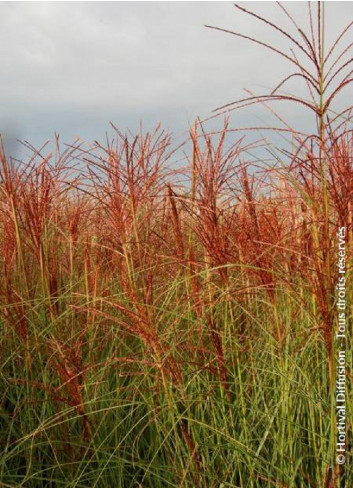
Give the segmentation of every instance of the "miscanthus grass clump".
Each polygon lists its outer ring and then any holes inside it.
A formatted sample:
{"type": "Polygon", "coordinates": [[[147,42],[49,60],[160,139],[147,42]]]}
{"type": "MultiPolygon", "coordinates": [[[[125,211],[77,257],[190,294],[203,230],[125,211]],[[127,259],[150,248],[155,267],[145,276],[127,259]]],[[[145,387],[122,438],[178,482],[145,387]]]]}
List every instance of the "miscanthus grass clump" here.
{"type": "Polygon", "coordinates": [[[349,86],[352,76],[349,44],[343,44],[352,22],[329,48],[324,44],[323,5],[309,6],[309,32],[304,31],[281,5],[295,33],[240,7],[293,43],[288,51],[240,33],[232,32],[275,52],[295,68],[270,94],[249,96],[219,111],[263,103],[279,121],[278,127],[261,128],[286,134],[288,144],[281,149],[266,145],[273,158],[271,164],[253,157],[260,142],[247,137],[259,128],[233,132],[227,119],[220,131],[211,133],[200,120],[191,129],[184,164],[174,165],[177,148],[171,136],[159,127],[152,133],[124,134],[115,128],[115,137],[104,144],[61,146],[57,138],[53,152],[32,149],[31,158],[20,162],[0,152],[0,322],[1,381],[0,400],[0,485],[4,487],[348,487],[352,486],[351,397],[352,348],[346,341],[346,463],[340,467],[335,461],[336,430],[334,409],[336,373],[337,232],[346,229],[346,337],[352,335],[352,239],[353,141],[350,107],[335,112],[335,97],[349,86]],[[295,102],[310,111],[318,129],[309,135],[292,126],[272,108],[271,101],[295,102]],[[293,76],[303,81],[308,90],[308,99],[280,92],[293,76]]]}

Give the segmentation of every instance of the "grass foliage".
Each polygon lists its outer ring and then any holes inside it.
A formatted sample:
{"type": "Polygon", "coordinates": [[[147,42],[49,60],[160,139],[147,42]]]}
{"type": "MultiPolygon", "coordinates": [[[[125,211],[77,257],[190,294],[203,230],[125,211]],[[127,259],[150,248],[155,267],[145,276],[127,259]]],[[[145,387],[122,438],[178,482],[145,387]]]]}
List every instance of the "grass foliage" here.
{"type": "MultiPolygon", "coordinates": [[[[283,131],[289,144],[281,151],[268,146],[275,163],[255,161],[250,155],[258,143],[248,143],[241,132],[232,132],[226,119],[223,130],[211,134],[199,120],[190,130],[190,152],[183,165],[172,165],[176,149],[172,137],[158,127],[154,133],[122,134],[116,128],[114,139],[88,146],[76,143],[63,151],[57,139],[53,154],[27,146],[28,160],[9,159],[2,149],[0,177],[0,303],[1,307],[0,484],[6,487],[352,487],[351,440],[347,446],[347,464],[341,469],[334,464],[336,433],[334,422],[335,349],[334,334],[337,323],[335,297],[338,226],[347,226],[347,301],[352,304],[351,255],[352,247],[353,140],[350,109],[334,112],[335,97],[348,86],[352,78],[350,48],[343,44],[352,22],[329,48],[324,47],[323,6],[309,4],[310,29],[306,34],[283,7],[294,34],[246,10],[274,30],[294,46],[287,51],[236,32],[231,33],[273,50],[295,69],[271,94],[250,96],[217,111],[232,110],[256,103],[265,105],[279,121],[278,132],[283,131]],[[283,101],[301,104],[318,124],[315,134],[303,134],[281,118],[270,103],[283,101]],[[295,76],[308,88],[308,99],[281,93],[286,82],[295,76]]],[[[347,419],[348,441],[352,425],[351,385],[352,349],[347,343],[347,419]]],[[[351,334],[351,307],[347,311],[347,335],[351,334]]]]}

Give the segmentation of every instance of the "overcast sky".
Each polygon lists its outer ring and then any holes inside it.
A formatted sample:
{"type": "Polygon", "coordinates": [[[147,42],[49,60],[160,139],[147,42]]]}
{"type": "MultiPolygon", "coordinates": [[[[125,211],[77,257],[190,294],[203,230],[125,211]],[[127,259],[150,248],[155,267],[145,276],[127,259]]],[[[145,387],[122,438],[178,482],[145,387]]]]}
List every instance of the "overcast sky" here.
{"type": "MultiPolygon", "coordinates": [[[[243,96],[245,86],[260,94],[274,86],[289,72],[290,66],[273,54],[245,40],[205,28],[203,24],[210,24],[265,38],[284,48],[286,43],[259,22],[236,10],[231,2],[0,2],[0,49],[1,63],[0,86],[0,130],[5,136],[9,148],[15,137],[29,141],[37,146],[58,132],[64,142],[72,142],[76,136],[89,141],[103,138],[111,120],[123,131],[128,127],[135,129],[141,119],[148,130],[159,121],[178,136],[182,134],[197,115],[205,118],[214,108],[243,96]]],[[[327,44],[353,19],[353,2],[330,2],[326,4],[327,44]]],[[[242,2],[243,6],[263,14],[289,28],[289,24],[275,2],[242,2]]],[[[307,2],[286,2],[286,6],[299,21],[305,17],[307,2]]],[[[245,115],[233,116],[232,122],[234,126],[251,123],[260,115],[250,108],[245,115]]],[[[295,109],[284,109],[294,111],[288,115],[300,116],[305,125],[307,115],[296,114],[295,109]]]]}

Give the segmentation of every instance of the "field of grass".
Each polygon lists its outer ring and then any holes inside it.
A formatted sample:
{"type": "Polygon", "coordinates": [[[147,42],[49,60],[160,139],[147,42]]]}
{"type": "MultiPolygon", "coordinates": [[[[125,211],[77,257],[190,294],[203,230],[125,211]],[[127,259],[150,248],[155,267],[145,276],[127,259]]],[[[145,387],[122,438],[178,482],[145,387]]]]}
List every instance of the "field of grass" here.
{"type": "Polygon", "coordinates": [[[89,146],[78,143],[63,150],[58,141],[52,153],[27,146],[28,160],[18,161],[1,152],[0,187],[0,483],[1,487],[351,487],[353,483],[352,454],[352,325],[353,139],[350,109],[334,113],[334,96],[350,83],[349,64],[337,47],[324,51],[320,5],[308,37],[298,28],[297,42],[308,56],[312,71],[293,54],[294,64],[313,97],[306,100],[286,95],[252,96],[239,102],[238,106],[282,100],[304,105],[317,121],[317,134],[306,135],[279,121],[289,143],[283,152],[268,146],[273,162],[255,161],[249,156],[257,143],[248,143],[244,133],[231,131],[227,121],[221,131],[209,133],[199,120],[190,130],[188,155],[176,165],[176,148],[172,137],[158,127],[154,133],[122,134],[116,128],[114,140],[89,146]],[[347,432],[346,463],[340,467],[336,462],[335,384],[337,375],[337,330],[338,230],[346,227],[346,428],[347,432]]]}

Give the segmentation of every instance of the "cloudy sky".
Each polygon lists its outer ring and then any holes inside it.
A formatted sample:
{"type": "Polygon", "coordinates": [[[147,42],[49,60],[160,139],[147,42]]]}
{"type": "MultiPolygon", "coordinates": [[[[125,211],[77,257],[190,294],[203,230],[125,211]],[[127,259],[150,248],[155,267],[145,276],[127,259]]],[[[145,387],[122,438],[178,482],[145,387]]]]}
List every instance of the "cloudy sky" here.
{"type": "MultiPolygon", "coordinates": [[[[124,131],[128,127],[136,129],[141,119],[148,130],[159,121],[181,138],[196,116],[207,117],[214,108],[243,96],[245,86],[259,94],[276,85],[289,72],[290,66],[271,53],[242,39],[205,28],[205,23],[264,38],[286,49],[286,43],[267,27],[235,9],[231,2],[0,2],[0,49],[1,63],[0,86],[0,130],[11,150],[15,138],[29,141],[37,146],[58,132],[64,142],[72,142],[76,136],[89,141],[103,138],[111,121],[124,131]]],[[[328,2],[326,6],[327,46],[335,36],[353,18],[353,2],[328,2]]],[[[242,2],[243,5],[290,29],[290,25],[275,2],[242,2]]],[[[252,123],[259,124],[262,115],[249,108],[245,114],[232,116],[233,126],[252,123]]],[[[299,21],[305,17],[307,2],[286,2],[286,6],[299,21]]],[[[286,108],[293,117],[301,118],[305,125],[307,115],[286,108]]]]}

